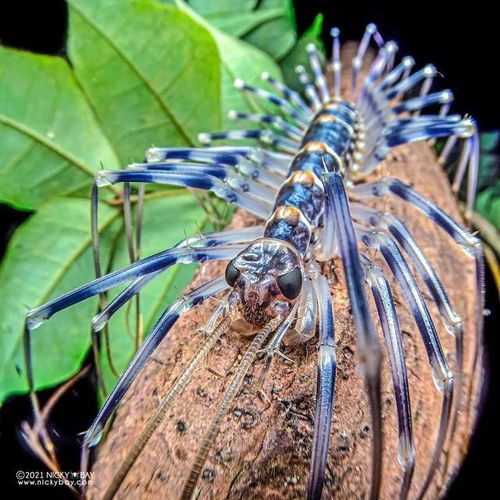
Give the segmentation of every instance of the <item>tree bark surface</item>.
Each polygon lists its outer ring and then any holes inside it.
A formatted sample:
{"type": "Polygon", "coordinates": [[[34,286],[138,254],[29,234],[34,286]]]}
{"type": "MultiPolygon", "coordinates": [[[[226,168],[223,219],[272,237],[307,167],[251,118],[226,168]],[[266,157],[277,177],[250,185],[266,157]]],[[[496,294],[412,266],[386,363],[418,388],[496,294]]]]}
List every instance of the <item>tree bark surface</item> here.
{"type": "MultiPolygon", "coordinates": [[[[276,357],[265,383],[270,405],[256,394],[256,382],[264,364],[258,359],[245,379],[242,390],[227,416],[198,483],[199,497],[204,499],[305,498],[310,464],[315,406],[316,346],[314,341],[285,351],[295,364],[276,357]]],[[[117,494],[117,499],[179,498],[196,453],[232,373],[251,340],[229,330],[215,346],[206,363],[196,372],[184,393],[178,398],[128,474],[117,494]]],[[[324,498],[367,498],[371,477],[371,422],[363,380],[356,369],[356,339],[341,264],[337,259],[325,267],[335,308],[335,333],[338,365],[334,412],[324,498]]],[[[477,295],[475,287],[473,263],[453,241],[429,219],[399,199],[388,196],[373,201],[372,206],[391,212],[403,220],[434,266],[464,324],[464,367],[461,405],[456,433],[445,445],[434,481],[428,491],[427,499],[441,496],[465,456],[475,420],[481,383],[481,366],[472,374],[474,347],[477,341],[476,322],[477,295]]],[[[117,470],[171,385],[203,341],[200,329],[216,305],[216,300],[209,300],[181,318],[143,370],[120,406],[111,429],[99,449],[94,467],[94,482],[88,493],[91,498],[101,498],[117,470]]],[[[395,281],[377,253],[370,251],[366,254],[385,272],[394,291],[403,339],[409,378],[417,462],[409,499],[416,497],[425,479],[435,444],[441,405],[441,393],[435,388],[424,347],[415,324],[395,281]]],[[[378,168],[374,177],[394,176],[410,184],[463,224],[446,176],[427,143],[417,143],[396,148],[378,168]]],[[[385,352],[383,347],[382,396],[383,420],[383,471],[381,499],[398,498],[403,471],[397,460],[398,433],[394,395],[385,352]]],[[[454,338],[445,331],[435,306],[422,281],[417,279],[426,298],[446,355],[454,369],[454,338]]],[[[190,287],[195,287],[224,272],[225,263],[207,263],[201,267],[190,287]]],[[[256,223],[256,218],[238,210],[230,227],[244,227],[256,223]]],[[[380,326],[372,303],[373,317],[379,331],[380,326]]]]}

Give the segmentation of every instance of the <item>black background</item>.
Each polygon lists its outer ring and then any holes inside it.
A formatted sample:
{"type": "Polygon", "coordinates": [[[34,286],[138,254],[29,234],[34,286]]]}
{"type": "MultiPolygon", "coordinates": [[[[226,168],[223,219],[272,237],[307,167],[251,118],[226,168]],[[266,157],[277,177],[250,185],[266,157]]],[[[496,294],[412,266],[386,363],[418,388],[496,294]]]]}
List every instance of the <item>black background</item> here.
{"type": "MultiPolygon", "coordinates": [[[[498,107],[498,15],[488,9],[490,4],[475,2],[458,4],[411,2],[406,1],[394,5],[372,1],[369,7],[352,0],[332,1],[295,1],[299,33],[309,27],[316,13],[321,12],[325,17],[324,27],[325,43],[330,47],[329,30],[332,26],[340,27],[342,39],[359,39],[367,22],[375,22],[386,39],[394,39],[398,43],[401,55],[412,54],[420,66],[427,63],[434,63],[445,78],[445,86],[453,89],[456,99],[454,108],[463,114],[468,113],[477,119],[480,129],[484,131],[499,128],[498,107]]],[[[487,306],[493,313],[486,319],[485,338],[489,359],[489,384],[485,391],[485,403],[471,447],[462,469],[447,495],[448,499],[468,498],[473,495],[482,498],[492,497],[497,489],[494,478],[498,463],[498,410],[494,407],[498,401],[498,368],[499,356],[497,295],[488,272],[487,306]]],[[[52,0],[43,2],[28,1],[4,2],[0,3],[0,42],[5,45],[48,54],[63,54],[67,20],[66,7],[64,1],[52,0]]],[[[2,481],[0,488],[5,496],[15,491],[14,471],[19,470],[42,470],[42,466],[24,450],[18,439],[20,422],[30,414],[27,398],[15,397],[8,400],[1,413],[0,432],[2,462],[10,465],[1,471],[2,481]]],[[[65,470],[77,470],[78,466],[72,436],[88,426],[96,411],[95,406],[88,403],[88,394],[93,390],[91,381],[87,379],[75,386],[55,410],[51,425],[61,433],[58,441],[65,470]]],[[[4,247],[15,228],[27,215],[0,205],[0,250],[4,247]]],[[[44,489],[53,498],[69,496],[63,489],[44,489]]],[[[17,490],[16,494],[33,495],[34,490],[24,491],[17,490]]],[[[50,396],[51,391],[44,391],[42,398],[50,396]]]]}

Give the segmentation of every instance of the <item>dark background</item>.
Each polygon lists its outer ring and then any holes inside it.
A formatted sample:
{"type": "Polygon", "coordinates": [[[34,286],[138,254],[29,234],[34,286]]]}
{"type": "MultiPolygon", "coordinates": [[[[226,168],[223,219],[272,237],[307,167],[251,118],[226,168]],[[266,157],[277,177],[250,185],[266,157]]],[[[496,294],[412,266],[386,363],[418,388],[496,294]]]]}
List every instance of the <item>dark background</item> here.
{"type": "MultiPolygon", "coordinates": [[[[385,39],[397,40],[401,55],[410,54],[415,57],[418,66],[433,62],[445,78],[445,86],[453,89],[456,98],[454,109],[463,114],[468,113],[476,118],[482,131],[499,128],[497,99],[498,15],[488,10],[487,4],[476,2],[451,5],[436,1],[432,3],[404,2],[394,5],[373,1],[369,7],[351,0],[336,1],[295,0],[299,34],[309,27],[316,13],[321,12],[325,15],[324,30],[326,47],[330,48],[329,28],[338,25],[343,40],[360,38],[365,25],[369,22],[376,22],[385,39]]],[[[487,306],[493,313],[486,318],[485,339],[489,360],[489,385],[485,390],[484,406],[470,450],[462,469],[447,495],[448,499],[468,498],[472,495],[489,499],[497,489],[494,474],[498,472],[498,432],[499,412],[494,406],[499,395],[498,372],[499,356],[497,294],[488,272],[487,306]]],[[[48,54],[63,54],[67,17],[66,6],[63,0],[51,0],[43,2],[28,1],[4,2],[0,3],[0,42],[5,45],[48,54]]],[[[58,430],[63,470],[79,470],[74,446],[74,435],[87,427],[98,409],[85,397],[94,390],[91,381],[87,379],[76,385],[56,408],[52,417],[52,427],[58,430]]],[[[7,495],[15,490],[14,471],[19,470],[43,470],[43,466],[25,451],[19,439],[19,423],[30,414],[27,397],[10,398],[2,410],[0,423],[1,461],[10,465],[2,470],[2,493],[7,495]]],[[[0,256],[7,241],[17,226],[28,215],[0,205],[0,256]]],[[[46,488],[42,491],[53,498],[70,496],[61,488],[46,488]]],[[[31,496],[35,493],[32,489],[21,491],[17,489],[16,494],[24,493],[31,496]]],[[[44,391],[42,399],[50,395],[52,391],[44,391]]]]}

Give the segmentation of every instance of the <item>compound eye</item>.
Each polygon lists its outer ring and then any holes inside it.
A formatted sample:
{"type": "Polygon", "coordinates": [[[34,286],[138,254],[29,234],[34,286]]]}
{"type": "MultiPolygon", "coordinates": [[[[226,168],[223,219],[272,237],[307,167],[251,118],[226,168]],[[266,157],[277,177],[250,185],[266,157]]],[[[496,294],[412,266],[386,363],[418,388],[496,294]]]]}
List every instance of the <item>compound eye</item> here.
{"type": "Polygon", "coordinates": [[[277,280],[278,285],[283,295],[289,299],[295,299],[299,294],[301,290],[303,278],[301,269],[297,267],[283,275],[278,277],[277,280]]]}
{"type": "Polygon", "coordinates": [[[239,276],[240,272],[235,266],[233,261],[231,260],[228,264],[226,268],[225,275],[226,282],[233,288],[239,276]]]}

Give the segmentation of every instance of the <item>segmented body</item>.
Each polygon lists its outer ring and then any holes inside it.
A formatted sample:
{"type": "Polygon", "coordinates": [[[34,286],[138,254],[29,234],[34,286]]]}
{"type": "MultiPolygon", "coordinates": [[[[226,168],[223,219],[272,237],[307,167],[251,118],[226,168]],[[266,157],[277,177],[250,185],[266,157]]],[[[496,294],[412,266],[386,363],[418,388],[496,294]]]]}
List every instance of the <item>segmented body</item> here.
{"type": "Polygon", "coordinates": [[[399,432],[398,459],[404,471],[400,497],[405,498],[410,490],[415,463],[407,374],[397,314],[389,281],[357,245],[380,251],[403,294],[426,349],[436,387],[442,394],[439,428],[429,470],[419,493],[424,496],[439,464],[443,443],[456,424],[460,403],[453,409],[454,385],[460,389],[462,368],[462,321],[451,304],[438,276],[403,223],[392,215],[365,206],[363,199],[391,194],[422,211],[475,259],[478,294],[482,294],[481,249],[479,241],[430,201],[396,178],[387,178],[372,182],[363,181],[395,145],[445,136],[466,142],[456,178],[459,184],[469,166],[469,208],[473,202],[477,169],[477,132],[473,120],[449,115],[450,91],[428,94],[436,71],[431,65],[410,75],[413,62],[409,57],[394,67],[395,43],[384,43],[374,25],[368,26],[354,61],[350,100],[341,98],[338,30],[331,30],[334,38],[332,70],[334,81],[330,90],[315,46],[308,47],[314,80],[312,84],[302,67],[298,70],[309,105],[295,92],[264,74],[263,79],[283,94],[283,98],[238,80],[236,86],[276,105],[285,117],[232,112],[229,116],[271,126],[275,129],[239,130],[199,135],[202,143],[222,139],[258,139],[271,146],[267,149],[242,146],[195,148],[151,148],[145,163],[132,165],[129,170],[99,172],[95,186],[124,182],[165,183],[208,190],[267,221],[264,227],[214,233],[186,239],[177,246],[102,277],[28,313],[26,342],[28,373],[30,377],[29,334],[32,329],[57,311],[130,280],[134,281],[93,319],[94,331],[99,331],[112,315],[162,271],[175,263],[231,259],[224,277],[215,278],[181,298],[166,310],[131,362],[86,435],[86,445],[96,444],[107,420],[152,353],[182,313],[223,290],[231,289],[206,325],[207,339],[174,384],[153,420],[120,469],[106,496],[113,496],[159,422],[227,326],[256,335],[237,368],[196,455],[182,495],[188,499],[194,491],[210,449],[256,355],[264,345],[268,362],[262,373],[266,376],[271,360],[283,344],[302,343],[317,336],[318,355],[317,400],[308,497],[320,498],[325,478],[334,400],[336,353],[333,310],[328,284],[318,263],[341,256],[358,342],[356,350],[367,388],[373,435],[371,497],[378,497],[382,470],[382,418],[380,400],[381,354],[364,285],[371,290],[386,343],[397,408],[399,432]],[[456,337],[455,374],[450,368],[422,293],[400,249],[404,251],[423,279],[436,304],[443,324],[456,337]],[[365,77],[359,81],[363,58],[371,36],[380,48],[365,77]],[[423,107],[441,104],[439,115],[419,115],[423,107]],[[416,84],[421,84],[419,97],[403,98],[416,84]]]}

